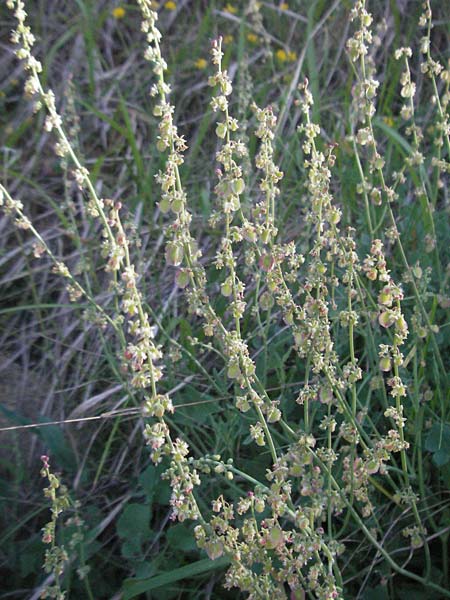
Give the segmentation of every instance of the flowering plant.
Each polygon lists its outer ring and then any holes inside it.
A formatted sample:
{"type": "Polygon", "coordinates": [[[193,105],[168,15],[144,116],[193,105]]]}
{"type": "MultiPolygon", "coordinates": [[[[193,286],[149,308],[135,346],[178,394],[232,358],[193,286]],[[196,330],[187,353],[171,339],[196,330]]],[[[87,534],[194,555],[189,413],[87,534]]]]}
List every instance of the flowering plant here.
{"type": "MultiPolygon", "coordinates": [[[[399,171],[392,173],[376,136],[378,83],[374,58],[380,35],[363,0],[356,0],[350,14],[353,32],[345,47],[354,72],[347,144],[356,163],[366,243],[362,243],[356,227],[346,216],[335,175],[339,147],[324,140],[322,128],[314,116],[315,99],[307,79],[295,86],[295,105],[300,121],[297,130],[304,173],[301,236],[286,234],[282,222],[284,174],[277,162],[277,141],[280,133],[276,107],[249,103],[257,151],[250,153],[247,135],[233,110],[233,80],[225,64],[221,36],[211,45],[210,105],[215,121],[216,167],[213,182],[215,206],[208,216],[211,238],[216,242],[214,252],[206,252],[193,227],[194,209],[183,171],[189,145],[177,127],[156,9],[149,0],[137,0],[145,44],[144,57],[152,67],[151,95],[158,132],[154,145],[160,156],[155,180],[160,188],[158,210],[164,222],[164,263],[199,337],[189,337],[189,357],[194,354],[196,369],[203,352],[216,355],[232,405],[226,414],[244,424],[248,443],[260,449],[264,470],[256,476],[242,456],[225,456],[215,451],[217,444],[192,443],[172,418],[178,407],[165,377],[175,350],[188,354],[173,335],[164,343],[156,308],[145,290],[145,278],[129,225],[124,218],[124,200],[102,197],[67,132],[53,92],[44,88],[41,63],[33,55],[34,40],[22,0],[7,0],[18,24],[12,38],[27,73],[26,93],[33,98],[35,111],[45,110],[45,130],[55,136],[55,153],[71,169],[84,209],[101,231],[100,247],[110,300],[102,303],[73,269],[56,255],[26,213],[25,207],[1,185],[3,208],[19,227],[36,237],[35,257],[49,257],[72,302],[86,301],[97,325],[115,333],[119,368],[131,396],[139,401],[143,435],[153,465],[164,465],[163,478],[171,483],[171,520],[195,522],[195,541],[212,561],[224,556],[230,561],[224,580],[226,588],[237,588],[252,598],[346,598],[346,563],[352,528],[356,528],[375,562],[448,598],[450,594],[431,575],[429,527],[437,537],[442,534],[427,505],[420,507],[425,482],[415,456],[417,440],[407,423],[423,423],[424,408],[412,396],[408,367],[415,356],[432,350],[436,368],[436,398],[442,403],[438,386],[445,372],[437,337],[439,329],[422,293],[423,273],[419,264],[411,267],[398,225],[396,205],[409,177],[415,181],[429,227],[427,246],[441,270],[434,215],[437,199],[430,194],[429,169],[440,182],[449,169],[449,71],[431,56],[430,43],[432,19],[429,3],[425,3],[419,24],[427,30],[420,44],[421,70],[433,92],[434,126],[431,143],[417,121],[410,47],[394,52],[403,69],[400,81],[401,113],[410,141],[409,150],[399,171]],[[399,506],[410,518],[402,534],[410,540],[410,552],[422,552],[426,566],[422,575],[400,563],[384,542],[387,532],[377,506],[381,499],[395,511],[399,506]],[[301,374],[301,381],[277,394],[267,385],[272,339],[283,333],[293,372],[301,374]],[[413,296],[416,309],[408,320],[404,307],[406,293],[413,296]],[[395,252],[404,270],[402,280],[390,267],[395,252]],[[428,165],[424,152],[433,152],[428,165]]],[[[296,62],[297,55],[278,50],[274,55],[280,62],[296,62]]],[[[61,555],[54,569],[58,587],[64,559],[61,555]]],[[[202,72],[207,65],[199,60],[195,64],[202,72]]]]}

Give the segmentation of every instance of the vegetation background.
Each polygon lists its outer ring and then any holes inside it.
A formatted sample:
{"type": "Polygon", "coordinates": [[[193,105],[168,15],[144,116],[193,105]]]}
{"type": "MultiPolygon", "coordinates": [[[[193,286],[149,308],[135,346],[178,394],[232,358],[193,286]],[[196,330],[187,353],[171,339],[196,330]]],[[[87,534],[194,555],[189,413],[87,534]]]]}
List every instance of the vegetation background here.
{"type": "MultiPolygon", "coordinates": [[[[39,457],[44,451],[67,487],[72,503],[59,533],[70,558],[62,582],[68,598],[238,598],[239,592],[222,588],[226,558],[211,561],[195,544],[192,522],[171,523],[170,486],[160,476],[164,468],[152,465],[143,438],[139,404],[129,392],[117,358],[116,342],[110,332],[97,327],[83,299],[73,304],[50,262],[34,259],[31,236],[0,216],[0,266],[0,427],[22,426],[52,421],[56,424],[0,432],[0,598],[37,598],[47,576],[42,569],[45,551],[41,530],[49,519],[49,500],[43,496],[39,457]],[[144,581],[138,594],[132,581],[144,581]]],[[[29,22],[37,39],[35,53],[43,63],[42,81],[56,93],[58,109],[100,195],[122,201],[136,247],[133,255],[141,273],[144,297],[154,310],[166,356],[164,384],[177,405],[170,426],[188,440],[194,453],[231,457],[255,478],[263,480],[268,456],[252,443],[248,430],[250,418],[236,409],[224,362],[203,334],[201,324],[187,315],[185,301],[164,258],[165,217],[159,209],[160,191],[154,177],[163,166],[163,157],[156,149],[157,122],[149,93],[153,75],[144,55],[138,6],[103,0],[28,1],[29,22]]],[[[280,118],[275,141],[276,158],[284,176],[277,211],[281,236],[307,251],[309,232],[304,220],[306,174],[301,139],[297,131],[301,111],[294,104],[296,86],[307,76],[314,101],[311,118],[320,124],[324,143],[337,145],[332,190],[346,225],[353,225],[361,259],[369,251],[371,243],[358,186],[360,175],[349,133],[354,73],[345,45],[352,32],[349,0],[291,0],[287,2],[233,2],[184,0],[159,2],[160,25],[177,125],[189,144],[182,173],[191,203],[193,234],[202,250],[210,284],[219,287],[220,277],[212,263],[220,232],[207,225],[214,203],[217,138],[212,134],[218,116],[209,107],[210,40],[223,35],[224,63],[233,81],[232,112],[239,119],[252,163],[257,150],[250,104],[271,105],[280,118]]],[[[401,532],[410,524],[410,515],[379,493],[375,510],[386,534],[383,543],[398,562],[448,588],[448,546],[450,530],[450,435],[448,387],[439,362],[448,357],[448,175],[439,175],[426,163],[434,215],[415,193],[418,181],[413,169],[394,209],[403,243],[434,331],[421,323],[398,248],[389,246],[388,264],[396,281],[405,283],[407,291],[403,304],[411,332],[406,349],[410,395],[406,405],[414,490],[419,494],[418,509],[427,527],[430,568],[401,532]]],[[[44,113],[35,114],[23,91],[24,74],[9,39],[15,21],[3,3],[0,9],[0,164],[2,185],[24,202],[27,214],[54,250],[88,286],[99,304],[108,300],[99,249],[100,231],[84,209],[70,171],[54,155],[52,135],[44,130],[44,113]]],[[[389,173],[400,170],[413,149],[399,113],[402,64],[394,58],[394,49],[409,45],[415,52],[410,65],[420,93],[429,91],[418,63],[420,1],[388,0],[369,4],[380,40],[375,52],[376,78],[380,81],[374,125],[389,173]]],[[[251,351],[264,384],[292,422],[302,423],[302,409],[292,401],[305,379],[305,367],[292,350],[291,337],[280,319],[268,318],[255,333],[247,331],[251,351]]],[[[440,597],[420,584],[391,571],[353,524],[344,536],[347,547],[343,565],[346,598],[373,600],[440,597]]],[[[432,51],[445,66],[449,58],[450,4],[433,0],[432,51]]],[[[373,423],[383,418],[373,382],[368,376],[359,390],[373,423]]],[[[424,131],[435,122],[433,105],[419,102],[416,116],[424,131]]],[[[209,499],[239,486],[211,476],[208,486],[209,499]]],[[[356,340],[358,354],[369,353],[362,333],[356,340]]],[[[223,315],[228,300],[218,295],[217,310],[223,315]]],[[[335,341],[344,353],[346,344],[338,327],[335,341]]],[[[256,189],[256,179],[248,168],[247,187],[256,189]]],[[[371,208],[381,219],[383,208],[371,208]]]]}

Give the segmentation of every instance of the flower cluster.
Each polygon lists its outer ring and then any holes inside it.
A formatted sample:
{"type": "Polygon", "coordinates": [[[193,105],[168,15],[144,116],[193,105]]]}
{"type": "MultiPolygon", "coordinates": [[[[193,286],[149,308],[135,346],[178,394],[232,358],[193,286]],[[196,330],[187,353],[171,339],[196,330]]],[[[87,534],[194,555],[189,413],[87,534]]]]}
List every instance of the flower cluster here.
{"type": "MultiPolygon", "coordinates": [[[[22,211],[21,203],[12,199],[2,186],[2,196],[6,197],[5,205],[6,211],[15,215],[18,227],[30,229],[37,239],[42,253],[42,248],[53,260],[57,274],[70,279],[69,294],[74,300],[84,295],[98,313],[116,330],[123,345],[123,369],[131,372],[130,385],[139,390],[150,390],[150,394],[145,395],[143,416],[159,419],[153,426],[146,426],[144,433],[153,449],[154,462],[161,460],[161,452],[170,456],[178,475],[173,475],[174,489],[181,486],[192,491],[191,481],[196,482],[195,474],[186,474],[183,465],[185,454],[178,441],[172,443],[169,430],[163,419],[164,411],[173,412],[172,400],[157,393],[156,383],[162,378],[161,350],[154,341],[156,331],[143,307],[143,301],[135,268],[131,260],[128,235],[120,217],[121,202],[99,198],[87,170],[80,162],[64,130],[62,119],[57,112],[54,95],[51,91],[44,92],[39,76],[41,65],[31,54],[34,39],[26,22],[24,3],[20,0],[10,0],[8,6],[13,10],[18,23],[17,28],[13,34],[13,42],[19,45],[16,55],[25,62],[25,67],[31,74],[27,84],[27,90],[38,96],[37,108],[45,107],[47,112],[45,126],[48,131],[53,131],[57,139],[56,153],[66,160],[70,159],[74,166],[73,176],[80,190],[88,194],[87,211],[92,217],[98,218],[102,226],[102,254],[107,261],[104,269],[112,274],[114,287],[120,297],[120,305],[123,315],[112,320],[75,279],[65,264],[57,259],[22,211]],[[126,319],[126,328],[122,325],[126,319]]],[[[154,24],[158,15],[144,2],[143,7],[146,17],[142,26],[149,40],[158,44],[160,35],[154,24]]],[[[169,135],[172,142],[175,132],[167,124],[168,110],[162,102],[161,112],[165,111],[161,126],[160,145],[165,148],[169,135]]],[[[155,71],[161,75],[166,65],[160,55],[151,53],[152,46],[148,49],[149,58],[156,62],[155,71]]],[[[185,148],[181,138],[176,138],[177,149],[185,148]]],[[[183,504],[176,508],[178,517],[183,516],[183,504]]],[[[199,511],[190,507],[188,516],[193,517],[199,511]]],[[[194,498],[188,506],[196,506],[194,498]]],[[[164,84],[161,89],[164,93],[168,92],[164,84]]]]}
{"type": "MultiPolygon", "coordinates": [[[[64,278],[71,301],[86,299],[104,327],[111,326],[119,336],[121,370],[142,406],[143,434],[153,463],[167,466],[162,477],[171,483],[171,519],[196,521],[195,539],[212,561],[224,555],[231,561],[224,584],[248,593],[250,598],[302,597],[303,593],[322,600],[344,597],[340,555],[351,522],[396,571],[405,572],[376,540],[380,528],[374,505],[373,490],[412,508],[416,524],[403,530],[414,550],[426,545],[407,459],[407,385],[405,352],[408,330],[403,303],[405,292],[388,267],[389,245],[399,253],[406,269],[401,284],[411,287],[418,303],[414,317],[419,339],[430,340],[436,332],[418,292],[427,288],[427,272],[419,264],[409,267],[393,210],[409,169],[418,169],[416,195],[428,202],[423,151],[424,132],[415,121],[416,88],[410,68],[411,49],[400,47],[395,56],[404,63],[399,85],[407,134],[412,138],[412,151],[388,186],[384,154],[377,142],[374,126],[378,86],[373,57],[379,42],[364,0],[355,1],[350,17],[359,27],[346,46],[355,71],[350,141],[360,179],[357,190],[364,205],[370,250],[364,259],[359,258],[355,228],[347,226],[333,183],[337,145],[323,141],[321,127],[313,118],[314,99],[305,80],[298,88],[302,124],[298,128],[305,178],[299,213],[305,233],[303,246],[294,235],[287,239],[280,235],[280,184],[284,175],[276,160],[276,107],[257,107],[246,89],[243,104],[256,137],[253,172],[245,122],[234,117],[232,79],[225,66],[221,37],[211,44],[213,71],[207,82],[213,90],[210,105],[215,116],[215,210],[209,221],[216,241],[210,266],[202,255],[182,177],[187,143],[176,126],[154,2],[138,0],[146,46],[143,57],[152,64],[153,115],[157,121],[156,147],[164,164],[154,178],[160,187],[159,208],[164,225],[165,263],[179,291],[183,291],[190,314],[208,342],[192,337],[192,344],[216,351],[233,404],[230,409],[246,423],[249,442],[266,462],[259,478],[241,469],[241,457],[224,459],[218,454],[198,456],[189,447],[184,430],[173,436],[170,416],[175,410],[171,394],[165,393],[164,368],[169,359],[158,342],[158,329],[147,310],[141,278],[133,256],[132,234],[124,219],[124,200],[99,197],[88,169],[81,163],[53,93],[42,88],[41,66],[31,53],[33,42],[22,0],[7,0],[19,23],[13,37],[28,74],[25,90],[46,113],[44,128],[56,138],[56,153],[85,200],[83,209],[101,233],[101,255],[114,303],[114,317],[97,303],[61,258],[56,257],[23,210],[23,206],[0,185],[0,204],[18,227],[35,235],[34,256],[48,255],[55,273],[64,278]],[[266,369],[271,330],[288,332],[287,357],[292,352],[296,365],[295,396],[277,395],[260,374],[258,356],[263,350],[266,369]],[[200,504],[196,498],[211,491],[206,482],[217,476],[219,491],[200,504]],[[372,400],[382,407],[378,424],[368,417],[372,400]]],[[[437,120],[435,167],[439,174],[449,169],[440,149],[448,142],[448,72],[430,58],[431,13],[427,2],[421,24],[428,29],[421,43],[422,70],[435,88],[438,77],[445,92],[441,102],[436,92],[437,120]]],[[[56,520],[64,506],[65,493],[45,459],[43,472],[50,482],[46,492],[52,502],[52,520],[44,532],[44,542],[54,544],[56,520]]],[[[55,545],[46,558],[46,568],[54,573],[57,587],[48,593],[61,594],[58,581],[68,555],[55,545]]],[[[258,2],[250,2],[245,13],[257,28],[262,25],[258,2]]],[[[436,239],[430,208],[430,243],[436,239]]],[[[195,64],[200,70],[207,67],[203,58],[195,64]]],[[[175,3],[165,2],[165,9],[177,9],[175,3]]],[[[296,58],[278,55],[280,62],[296,58]]]]}
{"type": "Polygon", "coordinates": [[[49,547],[45,553],[44,569],[47,573],[51,573],[54,578],[54,584],[46,587],[41,594],[41,598],[54,598],[61,600],[65,599],[65,593],[61,591],[60,583],[60,579],[63,573],[65,564],[68,560],[68,555],[64,547],[57,544],[56,537],[56,528],[59,516],[69,507],[69,501],[67,489],[60,481],[57,475],[51,472],[48,456],[43,455],[41,459],[43,466],[41,470],[41,476],[48,480],[48,485],[44,490],[45,497],[49,499],[51,503],[51,519],[43,529],[42,542],[49,547]]]}

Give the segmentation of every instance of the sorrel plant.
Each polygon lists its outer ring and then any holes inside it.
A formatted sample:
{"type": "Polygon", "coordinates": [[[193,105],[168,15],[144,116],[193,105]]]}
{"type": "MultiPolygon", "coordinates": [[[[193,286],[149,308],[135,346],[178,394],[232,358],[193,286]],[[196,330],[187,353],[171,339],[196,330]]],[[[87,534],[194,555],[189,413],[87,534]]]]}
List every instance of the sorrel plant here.
{"type": "MultiPolygon", "coordinates": [[[[151,95],[158,136],[151,143],[162,156],[154,184],[160,187],[158,210],[164,225],[164,260],[194,334],[181,343],[176,330],[167,334],[162,308],[153,304],[129,219],[123,217],[126,198],[101,196],[69,133],[54,94],[43,83],[41,63],[33,53],[34,40],[22,0],[7,0],[17,22],[12,39],[27,74],[25,89],[37,112],[45,112],[45,129],[54,135],[54,150],[84,198],[84,210],[101,236],[98,246],[105,273],[103,294],[92,294],[88,272],[74,272],[27,216],[27,207],[0,185],[3,208],[18,227],[35,237],[34,256],[51,261],[72,302],[84,301],[90,306],[89,315],[104,331],[115,332],[117,370],[125,377],[131,398],[140,405],[142,431],[150,461],[164,466],[163,478],[171,482],[171,520],[195,522],[195,541],[212,561],[224,557],[229,562],[223,581],[226,588],[236,588],[253,598],[356,598],[347,561],[360,542],[367,556],[356,579],[365,582],[381,564],[385,579],[396,576],[419,584],[434,597],[450,597],[447,578],[434,578],[431,541],[442,539],[441,572],[448,566],[448,528],[439,516],[449,501],[423,469],[424,422],[441,430],[438,450],[447,431],[448,399],[439,324],[447,304],[444,289],[448,277],[435,219],[443,210],[450,155],[448,114],[450,69],[432,56],[432,16],[429,2],[425,2],[418,26],[424,30],[419,49],[398,48],[393,55],[402,67],[396,100],[402,125],[403,163],[394,171],[384,153],[383,131],[398,136],[377,114],[377,58],[378,30],[364,0],[354,2],[349,14],[351,36],[345,44],[352,71],[351,96],[343,141],[357,174],[358,220],[352,219],[345,207],[345,188],[335,165],[343,151],[323,135],[308,80],[298,80],[284,105],[297,113],[304,192],[297,202],[294,233],[284,228],[284,174],[278,165],[282,136],[275,104],[261,107],[249,101],[245,133],[235,113],[232,79],[224,65],[223,38],[212,41],[209,81],[216,139],[216,167],[208,179],[213,182],[215,202],[201,235],[193,225],[196,203],[183,176],[188,144],[176,125],[156,12],[149,0],[138,0],[144,56],[152,67],[151,95]],[[173,359],[186,360],[218,397],[225,388],[229,396],[220,418],[244,426],[249,443],[260,449],[265,472],[254,475],[247,450],[235,456],[218,454],[213,421],[209,440],[198,443],[172,419],[177,407],[164,374],[173,359]],[[420,204],[428,269],[409,257],[400,209],[410,194],[420,204]],[[272,385],[271,356],[280,335],[286,347],[285,381],[301,378],[294,386],[272,385]],[[405,541],[408,560],[399,557],[386,541],[392,520],[405,541]],[[421,93],[418,97],[412,61],[420,61],[421,93]],[[422,568],[408,568],[412,555],[422,568]],[[430,102],[425,124],[421,106],[430,102]]],[[[64,575],[60,560],[55,562],[55,588],[59,594],[64,575]]]]}

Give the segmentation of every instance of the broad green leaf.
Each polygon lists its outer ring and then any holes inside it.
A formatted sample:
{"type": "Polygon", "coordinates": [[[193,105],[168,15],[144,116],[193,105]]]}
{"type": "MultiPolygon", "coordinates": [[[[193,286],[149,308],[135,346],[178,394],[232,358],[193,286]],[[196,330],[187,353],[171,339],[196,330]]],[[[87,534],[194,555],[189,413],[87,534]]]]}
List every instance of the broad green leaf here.
{"type": "Polygon", "coordinates": [[[117,532],[120,537],[129,540],[133,540],[137,538],[140,540],[150,533],[149,527],[150,515],[150,507],[142,504],[137,504],[129,503],[125,508],[122,514],[117,521],[117,532]]]}
{"type": "Polygon", "coordinates": [[[434,423],[427,435],[425,441],[425,449],[433,453],[433,462],[439,467],[445,465],[450,459],[450,426],[447,424],[434,423]]]}
{"type": "Polygon", "coordinates": [[[156,467],[150,464],[141,474],[139,477],[139,482],[147,498],[148,502],[152,501],[157,487],[160,481],[160,475],[157,471],[156,467]]]}
{"type": "Polygon", "coordinates": [[[389,596],[387,586],[379,585],[375,588],[368,588],[363,595],[364,600],[388,600],[389,596]]]}
{"type": "Polygon", "coordinates": [[[186,525],[182,523],[178,523],[169,528],[166,536],[169,543],[171,549],[175,550],[179,550],[183,552],[191,551],[196,549],[196,545],[193,532],[191,528],[186,525]]]}

